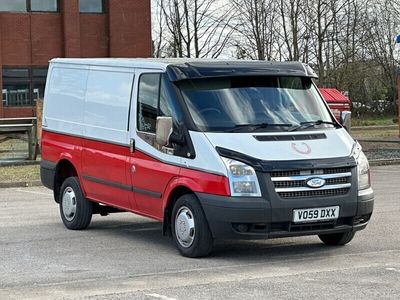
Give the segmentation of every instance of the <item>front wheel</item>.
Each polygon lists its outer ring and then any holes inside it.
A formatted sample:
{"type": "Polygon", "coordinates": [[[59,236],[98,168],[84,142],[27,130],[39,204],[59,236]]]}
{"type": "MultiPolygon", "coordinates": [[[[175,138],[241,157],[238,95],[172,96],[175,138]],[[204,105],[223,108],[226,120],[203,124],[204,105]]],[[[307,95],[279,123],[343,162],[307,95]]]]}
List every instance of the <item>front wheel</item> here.
{"type": "Polygon", "coordinates": [[[78,177],[68,177],[63,183],[61,187],[59,203],[60,207],[60,214],[63,222],[65,226],[69,229],[75,230],[79,230],[84,229],[88,227],[91,221],[93,208],[92,203],[84,198],[79,182],[78,177]]]}
{"type": "Polygon", "coordinates": [[[179,251],[183,256],[195,258],[205,256],[211,252],[213,244],[213,238],[202,209],[197,199],[194,195],[188,194],[179,198],[175,204],[173,209],[171,222],[172,226],[172,235],[175,243],[179,251]]]}
{"type": "Polygon", "coordinates": [[[344,245],[350,242],[353,238],[355,234],[355,232],[345,232],[343,233],[325,234],[319,235],[319,237],[322,242],[327,245],[344,245]]]}

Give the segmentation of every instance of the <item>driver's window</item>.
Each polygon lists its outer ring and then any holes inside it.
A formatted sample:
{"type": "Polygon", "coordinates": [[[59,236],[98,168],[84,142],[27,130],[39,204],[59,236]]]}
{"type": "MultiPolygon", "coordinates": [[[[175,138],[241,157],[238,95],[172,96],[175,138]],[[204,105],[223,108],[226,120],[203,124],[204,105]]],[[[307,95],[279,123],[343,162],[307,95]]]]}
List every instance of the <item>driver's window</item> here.
{"type": "Polygon", "coordinates": [[[163,75],[159,73],[147,73],[141,75],[139,79],[137,109],[137,133],[139,137],[158,150],[170,154],[177,154],[177,145],[168,145],[165,147],[160,147],[156,141],[156,122],[158,116],[169,117],[173,117],[173,123],[174,131],[176,131],[182,119],[182,114],[179,106],[176,101],[167,78],[163,75]]]}

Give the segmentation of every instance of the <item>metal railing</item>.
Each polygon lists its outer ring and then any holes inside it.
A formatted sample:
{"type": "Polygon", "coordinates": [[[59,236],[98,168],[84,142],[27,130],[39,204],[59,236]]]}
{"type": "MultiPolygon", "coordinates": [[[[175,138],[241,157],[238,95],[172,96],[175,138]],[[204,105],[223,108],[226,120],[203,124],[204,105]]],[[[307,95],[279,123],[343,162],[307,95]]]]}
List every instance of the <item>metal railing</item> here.
{"type": "MultiPolygon", "coordinates": [[[[27,118],[0,118],[0,134],[8,137],[21,139],[21,135],[27,135],[28,149],[28,160],[36,160],[37,154],[38,145],[37,132],[37,117],[29,117],[27,118]]],[[[6,139],[0,140],[0,142],[4,142],[6,139]]]]}

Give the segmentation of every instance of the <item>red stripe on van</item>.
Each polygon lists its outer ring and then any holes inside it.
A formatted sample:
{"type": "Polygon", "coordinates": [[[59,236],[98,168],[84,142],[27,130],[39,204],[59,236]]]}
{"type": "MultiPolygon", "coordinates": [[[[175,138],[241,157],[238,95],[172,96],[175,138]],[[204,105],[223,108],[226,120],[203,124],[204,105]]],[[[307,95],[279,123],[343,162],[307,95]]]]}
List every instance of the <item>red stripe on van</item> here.
{"type": "Polygon", "coordinates": [[[44,130],[41,143],[42,147],[42,159],[56,163],[65,158],[75,167],[85,196],[92,200],[161,220],[163,219],[164,210],[174,189],[183,186],[194,192],[198,192],[226,196],[230,195],[228,179],[224,176],[212,174],[202,171],[189,169],[162,162],[138,150],[131,154],[128,146],[124,146],[51,132],[44,130]]]}

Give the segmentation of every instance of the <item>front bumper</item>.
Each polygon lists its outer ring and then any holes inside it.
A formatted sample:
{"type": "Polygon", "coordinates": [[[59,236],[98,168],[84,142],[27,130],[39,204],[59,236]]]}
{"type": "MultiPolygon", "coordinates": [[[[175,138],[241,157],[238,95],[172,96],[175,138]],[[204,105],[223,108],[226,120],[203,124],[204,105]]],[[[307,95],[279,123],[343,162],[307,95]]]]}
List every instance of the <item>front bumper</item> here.
{"type": "MultiPolygon", "coordinates": [[[[370,190],[358,195],[356,203],[356,210],[352,209],[353,205],[348,206],[343,205],[338,219],[333,221],[296,224],[292,222],[292,209],[282,211],[278,209],[271,207],[271,202],[264,198],[227,197],[201,193],[196,193],[204,212],[214,239],[260,239],[296,236],[313,235],[363,230],[367,226],[373,210],[374,196],[372,189],[370,190]]],[[[322,207],[326,206],[322,200],[320,201],[313,201],[312,207],[322,207]]],[[[310,204],[304,201],[301,205],[305,208],[310,207],[310,204]]],[[[331,199],[331,203],[335,199],[331,199]]]]}

